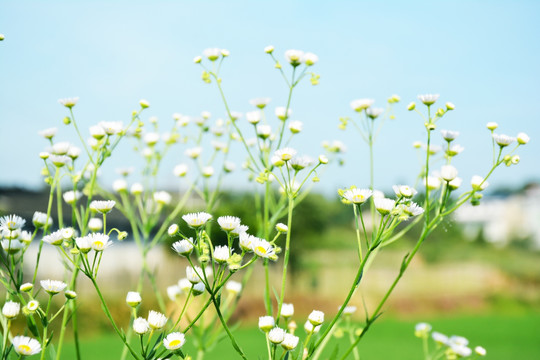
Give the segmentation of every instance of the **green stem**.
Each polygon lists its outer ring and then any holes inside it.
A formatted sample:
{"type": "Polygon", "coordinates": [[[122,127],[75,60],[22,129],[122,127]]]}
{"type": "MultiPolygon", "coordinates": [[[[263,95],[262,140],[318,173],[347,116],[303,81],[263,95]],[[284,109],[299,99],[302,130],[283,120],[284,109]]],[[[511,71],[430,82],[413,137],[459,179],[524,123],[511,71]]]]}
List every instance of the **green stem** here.
{"type": "Polygon", "coordinates": [[[288,224],[287,222],[288,229],[286,237],[285,254],[284,253],[283,269],[282,282],[280,298],[278,305],[277,317],[276,324],[279,324],[281,314],[281,310],[284,299],[287,273],[288,264],[290,252],[290,242],[292,230],[292,220],[294,205],[294,200],[293,195],[289,191],[288,202],[288,224]]]}

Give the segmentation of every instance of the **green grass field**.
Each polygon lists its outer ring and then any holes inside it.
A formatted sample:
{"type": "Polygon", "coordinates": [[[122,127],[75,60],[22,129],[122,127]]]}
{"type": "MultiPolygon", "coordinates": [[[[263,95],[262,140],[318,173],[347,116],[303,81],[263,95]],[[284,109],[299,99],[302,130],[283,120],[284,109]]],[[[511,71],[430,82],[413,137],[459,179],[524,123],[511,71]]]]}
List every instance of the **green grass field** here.
{"type": "MultiPolygon", "coordinates": [[[[530,314],[500,315],[499,314],[476,316],[469,315],[444,318],[428,318],[415,320],[383,319],[376,323],[365,337],[359,348],[362,360],[396,359],[403,360],[423,360],[421,340],[413,336],[414,325],[419,321],[427,321],[433,325],[434,330],[450,335],[461,335],[469,338],[471,346],[481,345],[486,348],[488,352],[487,359],[498,360],[506,360],[510,359],[531,360],[540,359],[540,313],[530,314]]],[[[86,359],[118,360],[121,349],[116,334],[110,334],[83,338],[82,349],[86,359]]],[[[249,359],[266,359],[264,335],[256,329],[250,328],[240,328],[235,333],[239,343],[246,353],[249,359]]],[[[235,359],[239,358],[232,349],[226,337],[213,349],[207,354],[206,359],[235,359]]],[[[75,358],[73,343],[69,343],[61,359],[71,360],[75,358]]],[[[189,334],[185,349],[188,354],[195,354],[189,340],[189,334]]],[[[339,343],[340,352],[344,351],[347,344],[342,338],[339,343]]],[[[321,358],[328,359],[328,355],[321,358]]],[[[304,335],[300,328],[298,331],[304,335]]]]}

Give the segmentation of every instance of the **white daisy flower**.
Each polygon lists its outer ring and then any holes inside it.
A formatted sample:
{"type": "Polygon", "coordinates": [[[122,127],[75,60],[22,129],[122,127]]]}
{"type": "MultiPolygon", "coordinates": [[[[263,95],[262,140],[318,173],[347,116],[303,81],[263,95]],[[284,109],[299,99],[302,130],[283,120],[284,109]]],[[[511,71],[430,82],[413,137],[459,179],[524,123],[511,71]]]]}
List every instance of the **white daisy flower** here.
{"type": "Polygon", "coordinates": [[[160,138],[160,136],[158,133],[150,132],[151,133],[146,133],[143,138],[143,140],[146,144],[148,146],[152,147],[156,145],[160,138]]]}
{"type": "Polygon", "coordinates": [[[271,99],[267,97],[262,97],[258,98],[255,98],[250,100],[249,103],[254,106],[260,109],[263,109],[270,103],[271,99]]]}
{"type": "Polygon", "coordinates": [[[289,118],[292,114],[292,109],[288,109],[285,107],[276,107],[275,110],[275,114],[277,118],[281,120],[285,120],[289,118]]]}
{"type": "Polygon", "coordinates": [[[167,287],[167,294],[170,300],[172,301],[176,301],[181,294],[183,292],[177,284],[174,285],[170,286],[167,287]]]}
{"type": "Polygon", "coordinates": [[[486,125],[486,126],[489,130],[493,131],[498,128],[498,124],[495,122],[488,122],[486,125]]]}
{"type": "Polygon", "coordinates": [[[183,278],[178,281],[178,285],[182,292],[188,293],[191,289],[193,284],[186,278],[183,278]]]}
{"type": "Polygon", "coordinates": [[[59,293],[59,292],[64,290],[67,286],[67,284],[61,281],[57,280],[53,280],[47,279],[49,280],[41,280],[40,282],[41,286],[45,291],[51,295],[54,295],[59,293]]]}
{"type": "Polygon", "coordinates": [[[259,137],[263,139],[270,137],[271,133],[271,127],[268,125],[266,125],[260,124],[256,126],[256,132],[258,136],[259,137]]]}
{"type": "Polygon", "coordinates": [[[275,327],[269,331],[268,336],[269,341],[273,343],[274,344],[279,344],[283,341],[286,331],[278,327],[275,327]]]}
{"type": "Polygon", "coordinates": [[[39,302],[36,300],[32,300],[27,303],[26,308],[31,312],[35,312],[39,307],[39,302]]]}
{"type": "Polygon", "coordinates": [[[150,329],[150,326],[147,320],[141,317],[139,317],[133,321],[133,328],[134,332],[140,335],[146,334],[150,329]]]}
{"type": "Polygon", "coordinates": [[[486,349],[480,346],[476,346],[478,347],[475,347],[474,351],[477,355],[481,356],[485,356],[487,353],[486,349]]]}
{"type": "Polygon", "coordinates": [[[235,163],[234,163],[230,161],[225,161],[224,164],[223,168],[225,172],[229,173],[235,170],[236,166],[235,163]]]}
{"type": "Polygon", "coordinates": [[[226,263],[227,261],[230,257],[229,250],[228,246],[224,245],[226,246],[216,246],[214,249],[214,259],[219,263],[226,263]]]}
{"type": "Polygon", "coordinates": [[[458,144],[454,144],[447,150],[447,154],[450,156],[455,156],[462,152],[464,149],[465,148],[458,144]]]}
{"type": "Polygon", "coordinates": [[[197,266],[193,267],[191,266],[187,266],[186,269],[186,276],[189,281],[193,284],[195,284],[200,282],[205,279],[204,278],[203,271],[201,267],[197,266]]]}
{"type": "Polygon", "coordinates": [[[415,325],[415,336],[418,337],[422,338],[423,337],[427,337],[428,333],[431,331],[432,327],[430,324],[423,322],[422,322],[415,325]]]}
{"type": "Polygon", "coordinates": [[[70,109],[75,106],[79,99],[79,97],[74,97],[72,98],[67,98],[59,99],[58,102],[62,105],[70,109]]]}
{"type": "Polygon", "coordinates": [[[142,301],[142,298],[139,292],[131,291],[129,291],[126,296],[126,303],[131,307],[135,307],[139,305],[142,301]]]}
{"type": "Polygon", "coordinates": [[[111,211],[114,207],[116,203],[114,200],[93,200],[90,204],[90,209],[94,211],[98,212],[102,214],[105,214],[111,211]]]}
{"type": "Polygon", "coordinates": [[[278,232],[282,233],[286,233],[288,230],[288,226],[282,223],[277,223],[275,227],[278,232]]]}
{"type": "Polygon", "coordinates": [[[130,189],[131,194],[135,195],[139,195],[143,193],[144,189],[143,185],[139,183],[133,183],[130,189]]]}
{"type": "Polygon", "coordinates": [[[83,236],[85,237],[77,237],[75,240],[76,245],[79,250],[83,253],[88,253],[92,248],[92,243],[89,237],[87,236],[83,236]]]}
{"type": "Polygon", "coordinates": [[[439,332],[433,332],[432,335],[432,339],[438,344],[443,345],[447,345],[449,337],[439,332]]]}
{"type": "Polygon", "coordinates": [[[281,312],[281,316],[282,316],[287,319],[288,318],[294,315],[294,305],[291,303],[283,303],[282,305],[281,312]]]}
{"type": "Polygon", "coordinates": [[[343,194],[343,198],[344,198],[348,201],[355,204],[362,204],[368,200],[371,196],[373,192],[369,189],[360,189],[355,188],[347,190],[343,194]]]}
{"type": "Polygon", "coordinates": [[[525,133],[522,132],[517,135],[517,140],[520,145],[522,145],[526,144],[530,141],[530,137],[525,133]]]}
{"type": "Polygon", "coordinates": [[[312,66],[318,62],[318,57],[316,54],[308,52],[309,53],[305,53],[302,59],[302,63],[303,62],[308,66],[312,66]]]}
{"type": "Polygon", "coordinates": [[[315,326],[308,320],[304,323],[304,329],[307,334],[310,334],[317,333],[320,331],[321,325],[315,326]]]}
{"type": "Polygon", "coordinates": [[[51,127],[53,128],[49,128],[41,130],[37,133],[41,136],[47,139],[52,139],[56,134],[58,130],[56,127],[51,127]]]}
{"type": "Polygon", "coordinates": [[[63,193],[63,197],[64,201],[68,204],[73,204],[82,197],[83,193],[77,190],[75,191],[71,190],[63,193]]]}
{"type": "Polygon", "coordinates": [[[121,133],[123,129],[123,123],[119,121],[103,121],[99,123],[99,126],[101,126],[107,135],[113,135],[121,133]]]}
{"type": "Polygon", "coordinates": [[[232,236],[233,235],[240,236],[241,234],[246,233],[249,228],[247,225],[240,225],[231,231],[232,236]]]}
{"type": "Polygon", "coordinates": [[[442,136],[446,141],[450,142],[454,140],[459,136],[459,132],[458,131],[442,130],[441,129],[441,134],[442,136]]]}
{"type": "Polygon", "coordinates": [[[73,160],[77,159],[80,155],[81,153],[81,149],[78,147],[72,145],[69,149],[67,155],[73,160]]]}
{"type": "Polygon", "coordinates": [[[473,190],[477,191],[481,191],[487,188],[489,184],[483,177],[476,175],[474,175],[471,180],[471,183],[473,190]]]}
{"type": "Polygon", "coordinates": [[[428,176],[427,179],[427,188],[430,190],[435,190],[439,188],[440,188],[441,184],[440,178],[438,177],[432,176],[428,176]]]}
{"type": "Polygon", "coordinates": [[[4,216],[0,218],[0,227],[12,231],[21,229],[25,224],[26,220],[21,217],[17,215],[12,214],[10,215],[4,216]]]}
{"type": "Polygon", "coordinates": [[[219,48],[208,48],[203,51],[203,54],[208,60],[213,61],[218,60],[221,54],[221,49],[219,48]]]}
{"type": "Polygon", "coordinates": [[[217,221],[221,228],[225,231],[232,231],[241,225],[241,221],[240,218],[232,216],[222,216],[217,219],[217,221]]]}
{"type": "Polygon", "coordinates": [[[173,174],[178,177],[183,177],[187,174],[188,170],[188,166],[185,164],[177,164],[173,170],[173,174]]]}
{"type": "Polygon", "coordinates": [[[457,345],[451,344],[450,347],[452,351],[460,357],[467,357],[471,355],[472,354],[472,350],[468,347],[463,345],[457,345]]]}
{"type": "Polygon", "coordinates": [[[214,168],[211,166],[206,166],[202,168],[201,172],[202,176],[207,178],[211,177],[214,173],[214,168]]]}
{"type": "Polygon", "coordinates": [[[283,340],[281,343],[281,345],[286,351],[290,351],[294,349],[295,349],[299,342],[299,337],[294,335],[290,333],[285,333],[283,340]]]}
{"type": "Polygon", "coordinates": [[[426,94],[422,95],[418,95],[418,99],[423,103],[426,105],[431,105],[435,103],[438,99],[440,95],[438,94],[426,94]]]}
{"type": "Polygon", "coordinates": [[[71,145],[69,142],[59,142],[52,145],[52,154],[57,155],[66,155],[68,152],[71,145]]]}
{"type": "Polygon", "coordinates": [[[118,193],[127,191],[128,185],[125,179],[118,179],[114,181],[112,185],[113,190],[118,193]]]}
{"type": "Polygon", "coordinates": [[[51,245],[58,246],[62,244],[64,240],[64,238],[61,230],[58,230],[54,232],[43,237],[42,240],[43,241],[50,244],[51,245]]]}
{"type": "Polygon", "coordinates": [[[271,54],[274,50],[274,46],[270,45],[268,47],[267,45],[264,49],[265,53],[271,54]]]}
{"type": "Polygon", "coordinates": [[[259,111],[252,111],[246,113],[246,118],[248,122],[254,125],[258,124],[260,122],[261,118],[261,112],[259,111]]]}
{"type": "Polygon", "coordinates": [[[93,217],[89,219],[88,226],[89,229],[94,232],[100,231],[103,227],[103,223],[102,219],[93,217]]]}
{"type": "Polygon", "coordinates": [[[31,243],[32,239],[32,234],[28,231],[21,231],[21,232],[19,236],[19,241],[27,245],[31,243]]]}
{"type": "Polygon", "coordinates": [[[192,292],[194,296],[196,296],[200,295],[204,293],[206,288],[203,282],[199,282],[199,283],[194,284],[192,288],[192,292]]]}
{"type": "Polygon", "coordinates": [[[275,250],[272,244],[271,245],[268,241],[254,237],[253,236],[252,243],[252,249],[255,254],[263,258],[271,258],[275,256],[275,250]]]}
{"type": "Polygon", "coordinates": [[[452,165],[443,165],[441,169],[441,178],[447,182],[451,181],[456,178],[458,174],[458,170],[452,165]]]}
{"type": "Polygon", "coordinates": [[[406,206],[405,211],[408,215],[413,216],[417,216],[422,214],[423,212],[424,214],[424,209],[419,205],[413,202],[408,206],[406,206]]]}
{"type": "Polygon", "coordinates": [[[395,191],[396,196],[401,197],[407,198],[411,198],[418,193],[417,192],[417,191],[413,188],[407,185],[394,185],[393,187],[394,193],[395,191]]]}
{"type": "Polygon", "coordinates": [[[190,227],[194,228],[198,228],[206,224],[212,217],[213,216],[205,212],[199,212],[197,213],[190,213],[182,216],[182,218],[190,227]]]}
{"type": "Polygon", "coordinates": [[[516,138],[507,135],[501,134],[493,134],[492,136],[496,143],[501,147],[505,147],[511,144],[515,141],[516,141],[516,138]]]}
{"type": "Polygon", "coordinates": [[[38,340],[25,336],[14,336],[12,341],[13,348],[16,353],[22,356],[28,356],[36,354],[41,351],[41,346],[38,340]]]}
{"type": "Polygon", "coordinates": [[[374,102],[374,100],[372,99],[356,99],[352,101],[351,101],[350,105],[352,109],[358,112],[369,108],[374,102]]]}
{"type": "Polygon", "coordinates": [[[374,203],[375,207],[380,214],[384,216],[388,214],[394,209],[395,205],[395,200],[386,198],[374,198],[374,203]]]}
{"type": "Polygon", "coordinates": [[[356,312],[357,308],[356,306],[346,306],[343,311],[343,314],[348,315],[350,315],[356,312]]]}
{"type": "Polygon", "coordinates": [[[163,343],[166,349],[173,351],[178,349],[182,347],[185,343],[185,335],[182,333],[178,332],[174,332],[169,334],[163,339],[163,343]]]}
{"type": "Polygon", "coordinates": [[[294,134],[300,133],[303,129],[303,123],[300,121],[291,121],[289,125],[289,130],[294,134]]]}
{"type": "Polygon", "coordinates": [[[304,52],[300,50],[290,49],[285,52],[285,58],[291,65],[295,67],[301,64],[303,59],[304,53],[304,52]]]}
{"type": "Polygon", "coordinates": [[[105,234],[99,233],[93,233],[86,236],[89,240],[91,242],[91,246],[94,251],[99,252],[103,251],[112,245],[112,241],[109,240],[109,236],[105,234]]]}
{"type": "Polygon", "coordinates": [[[151,329],[157,330],[163,328],[167,322],[167,317],[163,314],[162,313],[151,310],[149,313],[147,320],[149,325],[151,329]]]}
{"type": "Polygon", "coordinates": [[[226,290],[231,293],[235,295],[239,294],[241,292],[242,288],[242,284],[239,282],[231,280],[230,280],[226,283],[225,288],[226,290]]]}
{"type": "Polygon", "coordinates": [[[2,313],[6,318],[10,320],[15,318],[19,315],[20,311],[20,303],[11,301],[7,301],[4,305],[2,309],[2,313]]]}
{"type": "Polygon", "coordinates": [[[167,205],[171,203],[172,199],[172,197],[168,192],[164,191],[156,191],[158,192],[154,192],[153,197],[154,201],[159,204],[162,205],[167,205]]]}
{"type": "Polygon", "coordinates": [[[32,221],[35,227],[40,228],[46,225],[48,221],[49,225],[52,225],[53,221],[51,217],[48,218],[46,213],[36,211],[33,216],[33,217],[32,221]]]}
{"type": "Polygon", "coordinates": [[[193,240],[190,236],[190,238],[181,240],[174,243],[172,245],[173,250],[179,254],[180,255],[187,256],[192,252],[193,248],[193,240]]]}
{"type": "Polygon", "coordinates": [[[98,125],[94,125],[89,127],[89,132],[92,138],[96,140],[100,140],[106,136],[106,134],[105,130],[102,126],[98,125]]]}
{"type": "Polygon", "coordinates": [[[200,155],[202,151],[202,148],[200,147],[193,147],[195,148],[190,148],[185,150],[185,154],[189,157],[193,159],[197,159],[200,155]]]}
{"type": "Polygon", "coordinates": [[[294,149],[289,147],[285,147],[287,148],[280,149],[276,151],[275,151],[274,155],[279,158],[283,161],[288,161],[292,159],[297,153],[298,152],[294,149]]]}
{"type": "Polygon", "coordinates": [[[261,316],[263,317],[259,317],[259,320],[258,325],[260,330],[267,333],[275,326],[275,321],[273,317],[271,316],[261,316]]]}
{"type": "Polygon", "coordinates": [[[308,321],[313,325],[316,326],[321,325],[324,321],[324,314],[322,311],[314,310],[313,310],[308,317],[308,321]]]}
{"type": "Polygon", "coordinates": [[[365,110],[368,117],[372,119],[376,119],[379,116],[384,112],[384,109],[382,108],[372,108],[370,107],[365,110]]]}
{"type": "Polygon", "coordinates": [[[309,166],[313,163],[313,160],[308,156],[295,156],[287,163],[291,166],[290,167],[297,171],[303,170],[305,168],[309,166]]]}

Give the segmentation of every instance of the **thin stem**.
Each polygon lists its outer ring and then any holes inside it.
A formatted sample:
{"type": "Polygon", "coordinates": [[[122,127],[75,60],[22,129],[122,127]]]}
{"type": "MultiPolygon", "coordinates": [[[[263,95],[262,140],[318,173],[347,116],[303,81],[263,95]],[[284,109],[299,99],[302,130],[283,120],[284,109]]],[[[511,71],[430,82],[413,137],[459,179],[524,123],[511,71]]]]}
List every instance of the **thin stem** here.
{"type": "Polygon", "coordinates": [[[280,298],[278,305],[277,317],[276,324],[279,324],[281,314],[281,310],[284,299],[286,282],[288,263],[290,252],[290,243],[292,228],[292,220],[294,205],[294,200],[293,196],[289,191],[288,204],[288,224],[287,222],[288,229],[286,237],[285,254],[284,253],[283,269],[282,282],[280,298]]]}

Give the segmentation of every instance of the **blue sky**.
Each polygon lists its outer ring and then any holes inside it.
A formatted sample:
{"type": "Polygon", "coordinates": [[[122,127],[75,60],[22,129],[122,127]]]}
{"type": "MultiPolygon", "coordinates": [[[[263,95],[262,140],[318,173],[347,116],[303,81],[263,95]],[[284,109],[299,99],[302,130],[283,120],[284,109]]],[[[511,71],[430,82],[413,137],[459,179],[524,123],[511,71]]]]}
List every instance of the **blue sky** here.
{"type": "MultiPolygon", "coordinates": [[[[313,87],[307,82],[299,87],[292,101],[293,119],[304,121],[304,130],[296,140],[295,147],[314,156],[319,154],[321,141],[339,139],[347,145],[346,168],[331,167],[324,174],[318,189],[332,194],[337,187],[369,184],[367,149],[354,131],[343,132],[337,129],[339,116],[355,116],[348,104],[355,98],[374,98],[378,106],[384,106],[387,97],[395,93],[403,99],[396,109],[397,120],[386,123],[376,146],[376,182],[379,188],[388,189],[393,183],[412,182],[419,167],[411,142],[424,139],[423,122],[418,116],[405,110],[406,105],[421,93],[440,93],[440,103],[451,101],[457,108],[440,122],[440,128],[460,131],[459,143],[466,149],[455,161],[463,179],[488,171],[491,153],[489,133],[484,128],[488,121],[498,121],[501,133],[514,135],[523,130],[532,137],[531,143],[519,150],[522,162],[516,167],[500,170],[491,181],[493,186],[519,186],[527,181],[540,179],[539,115],[536,106],[540,76],[540,25],[537,20],[540,13],[540,3],[536,1],[253,1],[110,1],[106,2],[60,1],[35,2],[23,1],[3,1],[0,7],[0,31],[6,38],[0,45],[0,162],[5,165],[0,177],[1,185],[40,186],[40,161],[37,155],[47,144],[36,132],[53,125],[60,128],[58,139],[77,142],[71,128],[64,127],[61,122],[67,111],[56,102],[59,98],[80,96],[75,113],[83,130],[100,121],[127,120],[141,98],[148,99],[152,105],[146,115],[155,115],[165,124],[170,122],[172,112],[195,115],[206,109],[216,118],[226,115],[216,89],[200,81],[201,70],[191,60],[209,46],[227,48],[232,53],[223,66],[223,85],[233,109],[242,112],[250,111],[249,99],[262,96],[272,97],[271,108],[286,103],[286,87],[262,48],[270,44],[276,46],[276,55],[281,59],[285,50],[295,48],[316,53],[320,60],[313,70],[321,75],[320,86],[313,87]]],[[[174,187],[172,167],[183,160],[183,150],[178,147],[166,159],[161,180],[163,187],[174,187]]],[[[113,168],[133,162],[126,145],[117,159],[112,158],[103,177],[105,184],[115,179],[113,168]]],[[[243,175],[232,176],[235,184],[242,183],[243,175]]]]}

